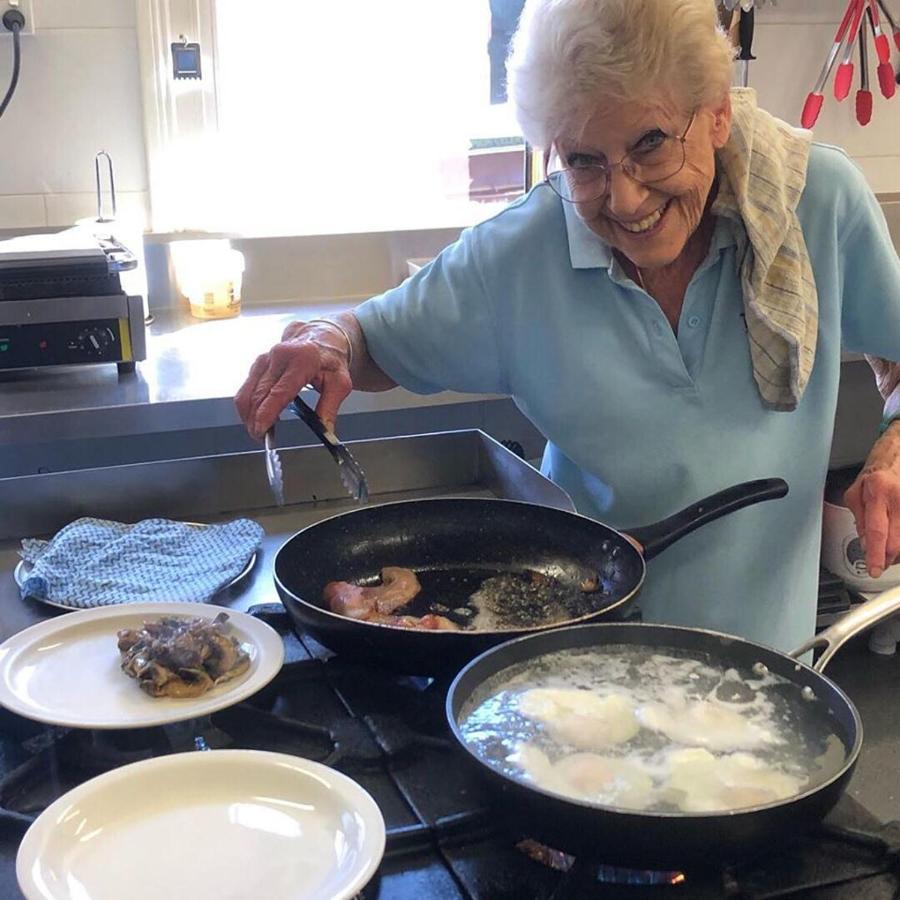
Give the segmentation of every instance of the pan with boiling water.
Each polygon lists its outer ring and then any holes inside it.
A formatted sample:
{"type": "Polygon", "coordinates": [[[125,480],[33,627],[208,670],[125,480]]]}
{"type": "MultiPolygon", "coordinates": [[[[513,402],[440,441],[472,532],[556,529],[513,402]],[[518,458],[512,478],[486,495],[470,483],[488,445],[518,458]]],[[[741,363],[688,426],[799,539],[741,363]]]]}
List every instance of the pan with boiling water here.
{"type": "MultiPolygon", "coordinates": [[[[865,603],[790,655],[732,636],[697,629],[632,623],[591,624],[526,636],[491,649],[464,667],[450,687],[445,710],[454,737],[493,791],[497,814],[518,836],[534,838],[554,848],[613,864],[639,868],[678,869],[743,858],[814,827],[837,802],[853,771],[862,743],[862,721],[848,696],[822,672],[836,650],[851,637],[900,609],[900,588],[895,588],[865,603]],[[657,657],[695,659],[726,672],[748,673],[748,678],[766,677],[775,684],[786,718],[811,748],[823,736],[841,752],[808,759],[810,778],[798,791],[768,802],[689,812],[673,809],[628,808],[580,799],[560,791],[558,783],[546,785],[510,772],[509,757],[490,750],[491,727],[507,728],[502,716],[493,723],[483,710],[506,690],[524,690],[552,663],[560,676],[584,652],[616,657],[635,652],[657,657]],[[826,647],[814,668],[797,660],[818,644],[826,647]]],[[[696,747],[709,743],[702,734],[682,736],[680,740],[696,747]]],[[[507,733],[516,737],[514,722],[507,733]]]]}

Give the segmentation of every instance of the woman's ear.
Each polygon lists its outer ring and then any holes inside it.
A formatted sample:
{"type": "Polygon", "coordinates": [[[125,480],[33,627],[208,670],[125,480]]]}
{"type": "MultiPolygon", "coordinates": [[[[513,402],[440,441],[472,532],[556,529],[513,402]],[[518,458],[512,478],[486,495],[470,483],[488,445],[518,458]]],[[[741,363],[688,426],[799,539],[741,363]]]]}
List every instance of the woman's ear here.
{"type": "Polygon", "coordinates": [[[731,135],[731,94],[726,94],[725,99],[711,110],[713,118],[712,129],[711,135],[714,147],[719,150],[728,143],[728,139],[731,135]]]}
{"type": "Polygon", "coordinates": [[[732,108],[730,94],[726,94],[722,102],[718,104],[711,110],[713,115],[712,136],[713,142],[715,149],[720,149],[726,145],[730,136],[732,117],[732,108]]]}

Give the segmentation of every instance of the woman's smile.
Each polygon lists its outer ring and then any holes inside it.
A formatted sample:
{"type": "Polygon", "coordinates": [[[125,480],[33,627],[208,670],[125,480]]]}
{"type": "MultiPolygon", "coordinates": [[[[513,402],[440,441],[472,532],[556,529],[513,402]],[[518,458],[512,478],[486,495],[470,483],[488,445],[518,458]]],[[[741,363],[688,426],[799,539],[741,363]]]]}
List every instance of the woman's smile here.
{"type": "Polygon", "coordinates": [[[627,221],[623,221],[612,218],[612,221],[631,236],[645,238],[655,234],[662,226],[671,201],[667,201],[642,218],[627,221]]]}

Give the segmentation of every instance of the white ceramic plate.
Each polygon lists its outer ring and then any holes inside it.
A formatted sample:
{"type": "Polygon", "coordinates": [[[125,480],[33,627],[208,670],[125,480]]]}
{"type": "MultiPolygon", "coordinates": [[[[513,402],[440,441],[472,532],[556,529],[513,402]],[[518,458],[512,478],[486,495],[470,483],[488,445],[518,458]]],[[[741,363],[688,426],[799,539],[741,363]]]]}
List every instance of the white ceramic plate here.
{"type": "Polygon", "coordinates": [[[361,890],[376,871],[384,851],[385,831],[382,815],[370,795],[352,780],[320,764],[284,754],[245,750],[219,750],[169,755],[123,766],[76,787],[48,807],[27,831],[18,851],[16,867],[19,884],[28,900],[152,900],[175,897],[196,900],[346,900],[361,890]]]}
{"type": "Polygon", "coordinates": [[[39,623],[7,639],[0,647],[0,705],[29,719],[69,727],[104,729],[142,728],[167,724],[202,716],[233,705],[257,692],[279,672],[283,661],[283,643],[280,636],[266,624],[246,614],[212,605],[181,602],[130,604],[77,611],[39,623]],[[116,635],[119,629],[139,627],[146,619],[152,621],[167,615],[214,617],[221,612],[228,612],[230,631],[252,657],[248,671],[196,698],[154,698],[143,692],[135,679],[122,673],[116,635]]]}

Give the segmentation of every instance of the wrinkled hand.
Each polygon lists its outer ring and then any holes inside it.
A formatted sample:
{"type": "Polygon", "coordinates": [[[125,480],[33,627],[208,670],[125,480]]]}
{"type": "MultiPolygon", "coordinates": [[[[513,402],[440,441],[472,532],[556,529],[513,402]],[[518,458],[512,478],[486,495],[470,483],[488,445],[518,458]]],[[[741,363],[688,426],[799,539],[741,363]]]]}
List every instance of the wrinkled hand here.
{"type": "Polygon", "coordinates": [[[235,403],[240,416],[252,437],[260,441],[277,420],[280,414],[306,385],[314,387],[321,395],[315,411],[329,429],[333,430],[339,407],[353,388],[348,365],[349,353],[341,336],[331,328],[292,322],[284,332],[282,341],[256,359],[244,383],[236,394],[235,403]]]}
{"type": "Polygon", "coordinates": [[[845,494],[845,502],[855,517],[857,530],[866,554],[866,565],[872,577],[880,577],[884,570],[895,562],[900,554],[900,423],[894,423],[875,445],[861,473],[845,494]]]}

